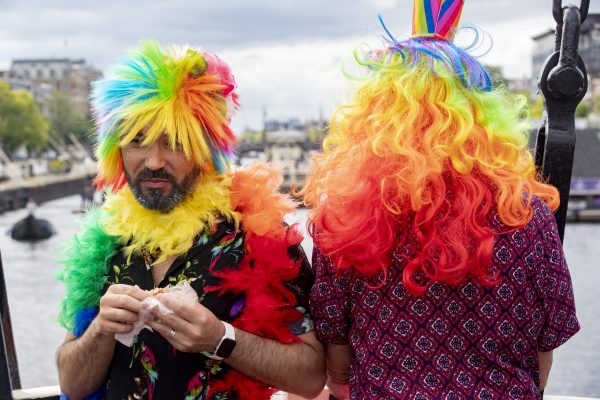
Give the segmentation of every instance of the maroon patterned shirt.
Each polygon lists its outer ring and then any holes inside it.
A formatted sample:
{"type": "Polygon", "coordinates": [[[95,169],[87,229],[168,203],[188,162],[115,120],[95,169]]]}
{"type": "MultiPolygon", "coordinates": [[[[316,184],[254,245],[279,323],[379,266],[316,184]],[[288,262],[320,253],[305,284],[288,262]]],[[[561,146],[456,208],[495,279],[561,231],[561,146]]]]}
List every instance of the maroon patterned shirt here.
{"type": "Polygon", "coordinates": [[[495,244],[491,269],[499,272],[500,282],[489,288],[469,281],[456,287],[432,283],[422,297],[409,295],[402,282],[403,254],[411,254],[407,246],[398,247],[394,253],[394,265],[389,269],[386,284],[378,288],[358,276],[347,273],[337,275],[329,259],[315,246],[313,258],[316,280],[311,292],[311,309],[318,338],[325,343],[350,345],[354,354],[350,377],[350,399],[540,399],[538,351],[550,351],[561,345],[579,330],[571,281],[553,215],[550,209],[538,199],[533,200],[533,219],[523,228],[498,236],[495,244]]]}

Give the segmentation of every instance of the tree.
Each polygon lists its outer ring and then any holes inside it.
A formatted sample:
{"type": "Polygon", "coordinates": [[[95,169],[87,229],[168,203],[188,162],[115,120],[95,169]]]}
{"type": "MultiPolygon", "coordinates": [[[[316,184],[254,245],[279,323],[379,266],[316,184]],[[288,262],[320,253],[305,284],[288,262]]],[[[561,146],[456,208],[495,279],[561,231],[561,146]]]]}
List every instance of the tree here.
{"type": "Polygon", "coordinates": [[[530,100],[530,117],[536,119],[540,119],[543,117],[544,107],[544,103],[542,97],[538,95],[539,96],[535,96],[533,101],[530,100]]]}
{"type": "Polygon", "coordinates": [[[92,119],[89,115],[83,116],[77,114],[74,110],[67,95],[63,92],[55,91],[52,95],[46,102],[49,114],[50,133],[54,138],[63,143],[67,143],[71,141],[68,134],[72,134],[79,140],[84,143],[90,142],[90,135],[93,130],[93,124],[92,119]]]}
{"type": "Polygon", "coordinates": [[[48,128],[48,124],[42,115],[40,110],[29,92],[22,90],[12,91],[9,84],[0,80],[0,141],[3,149],[9,154],[13,152],[18,148],[24,145],[32,149],[41,149],[46,146],[47,140],[44,134],[48,128]]]}
{"type": "Polygon", "coordinates": [[[575,112],[575,116],[579,118],[583,118],[587,117],[590,111],[590,108],[587,102],[583,101],[578,104],[578,105],[575,112]]]}
{"type": "Polygon", "coordinates": [[[593,114],[600,115],[600,94],[597,94],[593,96],[593,104],[592,111],[591,111],[593,114]]]}
{"type": "Polygon", "coordinates": [[[322,143],[323,140],[327,133],[327,128],[323,129],[319,129],[316,128],[309,130],[307,134],[307,139],[312,142],[317,143],[322,143]]]}
{"type": "Polygon", "coordinates": [[[506,86],[508,85],[508,81],[503,74],[502,68],[498,66],[494,66],[486,65],[485,67],[492,81],[493,87],[502,86],[506,86]]]}
{"type": "Polygon", "coordinates": [[[254,130],[248,129],[247,129],[240,135],[239,140],[240,142],[251,143],[259,143],[262,141],[263,131],[254,130]]]}

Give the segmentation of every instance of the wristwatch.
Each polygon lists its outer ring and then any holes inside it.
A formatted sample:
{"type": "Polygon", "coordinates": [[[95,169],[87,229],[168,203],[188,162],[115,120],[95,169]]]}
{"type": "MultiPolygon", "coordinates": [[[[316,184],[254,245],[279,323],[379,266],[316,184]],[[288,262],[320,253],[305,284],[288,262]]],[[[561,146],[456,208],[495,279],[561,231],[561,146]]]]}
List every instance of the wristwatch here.
{"type": "Polygon", "coordinates": [[[217,360],[222,360],[229,357],[236,346],[235,331],[232,325],[224,321],[221,321],[225,328],[225,333],[220,339],[216,346],[214,353],[204,352],[203,354],[212,359],[217,360]]]}

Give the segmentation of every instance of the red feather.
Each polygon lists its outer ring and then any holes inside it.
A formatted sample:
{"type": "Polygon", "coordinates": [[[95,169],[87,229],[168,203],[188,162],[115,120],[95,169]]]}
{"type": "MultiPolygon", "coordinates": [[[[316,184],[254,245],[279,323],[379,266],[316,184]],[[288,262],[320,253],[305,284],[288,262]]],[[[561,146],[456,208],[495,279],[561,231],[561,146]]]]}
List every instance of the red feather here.
{"type": "MultiPolygon", "coordinates": [[[[299,245],[303,238],[296,225],[286,227],[283,223],[283,216],[294,208],[294,203],[276,190],[281,180],[273,168],[257,164],[244,171],[238,171],[232,179],[232,202],[241,216],[241,223],[246,232],[245,246],[246,255],[238,267],[213,273],[222,280],[220,285],[205,288],[206,291],[214,291],[218,293],[243,294],[245,299],[244,310],[231,324],[247,332],[288,344],[301,341],[298,337],[290,332],[289,324],[300,319],[302,315],[295,307],[296,299],[293,293],[286,287],[285,282],[291,281],[299,275],[300,263],[291,259],[289,252],[290,246],[299,245]]],[[[242,400],[268,400],[275,390],[232,369],[219,381],[211,383],[210,394],[230,391],[236,391],[242,400]]]]}

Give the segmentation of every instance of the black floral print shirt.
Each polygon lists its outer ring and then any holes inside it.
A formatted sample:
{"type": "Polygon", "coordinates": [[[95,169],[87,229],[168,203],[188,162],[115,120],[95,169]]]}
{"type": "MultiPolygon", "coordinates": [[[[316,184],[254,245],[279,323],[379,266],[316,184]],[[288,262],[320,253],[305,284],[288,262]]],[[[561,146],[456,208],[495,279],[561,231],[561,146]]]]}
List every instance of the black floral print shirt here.
{"type": "MultiPolygon", "coordinates": [[[[226,363],[213,360],[201,354],[179,352],[160,335],[145,329],[136,336],[132,348],[117,342],[107,381],[105,399],[144,399],[206,399],[211,382],[227,371],[229,367],[226,363]]],[[[173,286],[182,280],[188,280],[197,293],[200,302],[223,321],[232,321],[243,307],[243,299],[226,294],[221,295],[203,291],[205,287],[219,284],[219,280],[209,272],[237,266],[245,255],[244,244],[244,233],[226,222],[220,222],[213,233],[199,235],[187,254],[175,260],[157,287],[173,286]]],[[[111,285],[116,283],[136,285],[146,290],[154,289],[152,271],[141,256],[132,256],[129,260],[120,252],[111,260],[104,292],[111,285]]],[[[297,302],[296,307],[305,315],[303,319],[290,325],[290,330],[297,335],[311,331],[313,327],[308,318],[308,297],[313,278],[309,263],[301,247],[295,246],[289,249],[290,257],[301,262],[300,275],[286,286],[295,294],[297,302]]],[[[213,393],[210,400],[232,400],[237,398],[236,393],[213,393]]]]}

